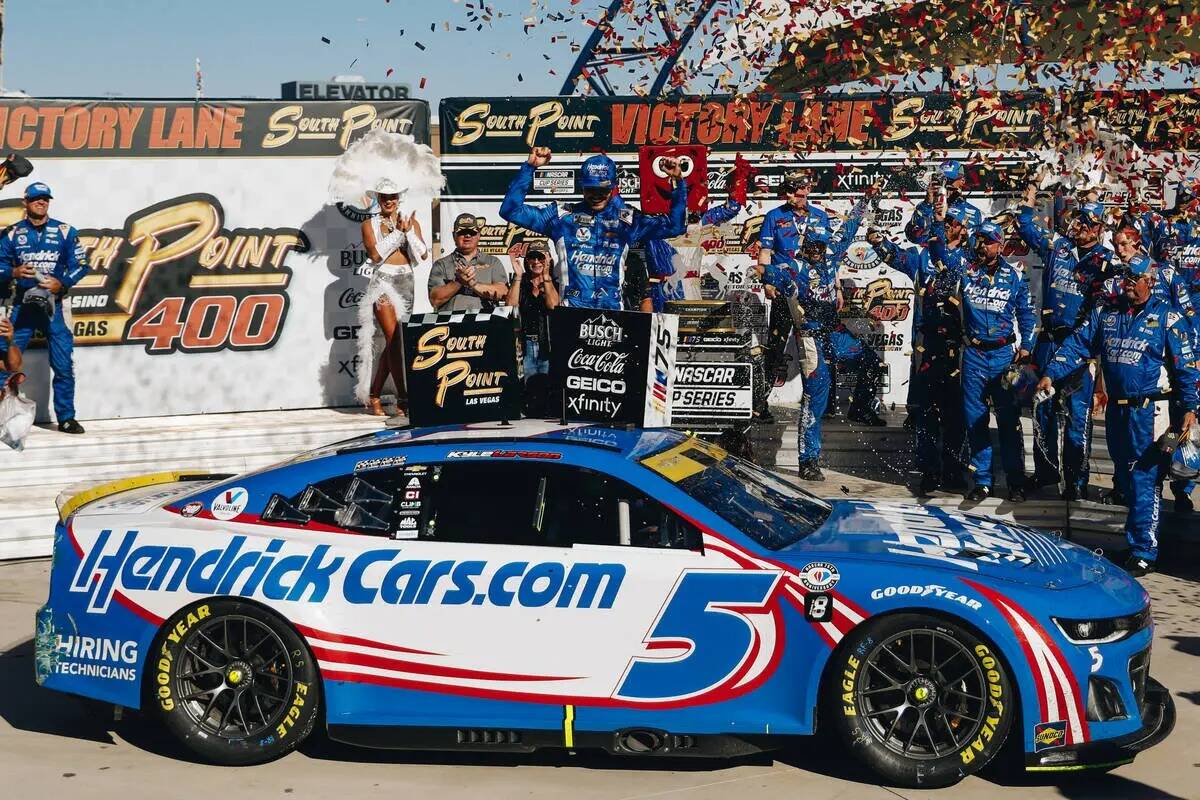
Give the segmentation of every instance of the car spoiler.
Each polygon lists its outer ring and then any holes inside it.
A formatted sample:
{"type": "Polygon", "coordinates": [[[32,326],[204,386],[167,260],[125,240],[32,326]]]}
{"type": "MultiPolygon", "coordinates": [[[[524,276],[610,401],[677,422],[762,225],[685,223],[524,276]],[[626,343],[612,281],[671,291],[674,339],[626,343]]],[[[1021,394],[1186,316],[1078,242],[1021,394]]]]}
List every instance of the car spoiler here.
{"type": "Polygon", "coordinates": [[[197,470],[182,470],[147,474],[91,485],[84,489],[77,484],[62,491],[55,500],[60,521],[65,522],[67,518],[82,506],[111,495],[149,486],[188,481],[208,481],[221,480],[233,477],[232,473],[216,474],[208,473],[197,470]]]}

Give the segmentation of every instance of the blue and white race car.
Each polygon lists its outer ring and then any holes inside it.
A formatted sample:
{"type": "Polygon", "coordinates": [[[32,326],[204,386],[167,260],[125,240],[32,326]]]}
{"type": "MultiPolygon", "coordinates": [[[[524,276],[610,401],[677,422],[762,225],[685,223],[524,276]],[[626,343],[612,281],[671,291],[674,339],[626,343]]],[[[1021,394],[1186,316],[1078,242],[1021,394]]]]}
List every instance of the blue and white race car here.
{"type": "Polygon", "coordinates": [[[670,430],[633,430],[528,422],[382,432],[333,445],[239,477],[174,473],[133,479],[61,498],[49,598],[36,617],[37,680],[47,687],[145,711],[206,760],[224,764],[258,763],[288,753],[319,723],[334,740],[369,746],[527,751],[541,747],[590,748],[641,755],[732,755],[781,746],[792,737],[830,730],[892,785],[948,785],[982,768],[1008,741],[1032,771],[1120,765],[1167,736],[1176,719],[1170,694],[1149,676],[1152,624],[1149,597],[1139,584],[1089,551],[1028,528],[916,506],[824,501],[708,443],[670,430]]]}

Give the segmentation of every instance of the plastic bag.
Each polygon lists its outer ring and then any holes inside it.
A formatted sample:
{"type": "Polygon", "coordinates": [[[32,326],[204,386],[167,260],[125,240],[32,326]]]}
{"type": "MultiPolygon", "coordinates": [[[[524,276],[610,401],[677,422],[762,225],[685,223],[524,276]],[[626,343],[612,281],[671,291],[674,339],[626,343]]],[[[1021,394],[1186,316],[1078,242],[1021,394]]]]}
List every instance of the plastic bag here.
{"type": "Polygon", "coordinates": [[[1170,467],[1171,477],[1178,480],[1193,480],[1200,476],[1200,449],[1190,435],[1179,441],[1172,456],[1170,467]]]}
{"type": "Polygon", "coordinates": [[[10,390],[4,391],[0,399],[0,442],[19,452],[24,449],[24,440],[34,425],[36,406],[33,400],[23,397],[10,390]]]}

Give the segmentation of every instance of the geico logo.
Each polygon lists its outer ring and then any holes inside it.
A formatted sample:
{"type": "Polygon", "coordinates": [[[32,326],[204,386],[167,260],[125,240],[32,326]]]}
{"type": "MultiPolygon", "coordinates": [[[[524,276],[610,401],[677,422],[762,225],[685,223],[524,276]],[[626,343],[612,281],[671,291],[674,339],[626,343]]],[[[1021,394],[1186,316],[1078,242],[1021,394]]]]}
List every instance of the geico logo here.
{"type": "Polygon", "coordinates": [[[361,325],[342,325],[333,327],[333,340],[344,340],[357,339],[361,325]]]}
{"type": "Polygon", "coordinates": [[[138,531],[127,531],[114,546],[110,530],[104,530],[84,557],[72,581],[70,592],[88,593],[88,613],[104,613],[116,591],[181,591],[202,595],[237,595],[279,601],[321,603],[333,591],[350,604],[388,603],[406,605],[476,605],[575,608],[611,608],[626,573],[622,564],[593,563],[515,562],[492,564],[484,560],[467,561],[418,559],[397,560],[402,554],[399,549],[366,550],[351,559],[330,553],[331,545],[303,546],[273,538],[261,549],[247,546],[248,536],[235,536],[222,548],[202,550],[184,546],[138,545],[138,531]]]}
{"type": "Polygon", "coordinates": [[[626,390],[626,382],[620,379],[599,378],[588,376],[570,375],[567,379],[568,388],[577,389],[587,391],[608,392],[620,394],[624,394],[626,390]]]}
{"type": "Polygon", "coordinates": [[[683,383],[728,383],[732,382],[735,370],[731,367],[695,366],[677,366],[676,382],[683,383]]]}

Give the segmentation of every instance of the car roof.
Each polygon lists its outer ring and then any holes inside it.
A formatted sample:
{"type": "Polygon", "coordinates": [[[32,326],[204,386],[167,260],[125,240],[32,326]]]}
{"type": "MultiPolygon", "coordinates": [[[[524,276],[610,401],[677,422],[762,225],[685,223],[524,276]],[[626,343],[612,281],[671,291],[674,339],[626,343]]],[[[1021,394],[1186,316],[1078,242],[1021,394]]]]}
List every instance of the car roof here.
{"type": "Polygon", "coordinates": [[[509,423],[491,422],[418,428],[413,427],[391,428],[347,440],[303,454],[297,461],[352,452],[375,451],[408,445],[493,442],[569,444],[603,448],[625,457],[642,455],[657,451],[688,438],[686,434],[673,429],[621,427],[590,423],[562,423],[546,420],[524,419],[509,423]]]}

